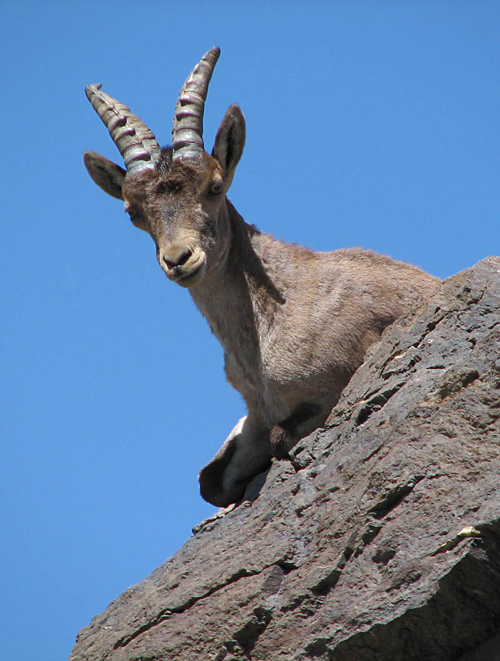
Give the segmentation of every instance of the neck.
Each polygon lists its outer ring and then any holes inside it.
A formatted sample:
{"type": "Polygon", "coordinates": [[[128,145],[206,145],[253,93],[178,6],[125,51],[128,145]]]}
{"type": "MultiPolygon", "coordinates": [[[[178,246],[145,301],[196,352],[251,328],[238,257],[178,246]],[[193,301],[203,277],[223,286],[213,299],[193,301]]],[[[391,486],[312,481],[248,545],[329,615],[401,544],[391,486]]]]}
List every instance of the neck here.
{"type": "Polygon", "coordinates": [[[231,233],[231,243],[227,254],[218,267],[212,269],[201,283],[190,290],[194,301],[207,320],[212,330],[223,346],[227,354],[240,362],[242,354],[246,354],[245,363],[255,361],[259,354],[260,339],[272,322],[277,307],[284,302],[282,297],[267,273],[258,251],[261,235],[256,228],[246,223],[227,199],[221,213],[226,214],[231,233]]]}

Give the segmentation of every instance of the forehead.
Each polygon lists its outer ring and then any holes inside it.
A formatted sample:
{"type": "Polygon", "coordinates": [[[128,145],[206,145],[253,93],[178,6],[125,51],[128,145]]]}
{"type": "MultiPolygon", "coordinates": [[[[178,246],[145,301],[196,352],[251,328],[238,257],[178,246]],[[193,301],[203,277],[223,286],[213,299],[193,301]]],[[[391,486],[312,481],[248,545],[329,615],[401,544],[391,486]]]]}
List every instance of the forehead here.
{"type": "Polygon", "coordinates": [[[172,159],[172,149],[167,149],[162,152],[162,157],[154,169],[147,169],[126,175],[122,193],[128,198],[140,199],[143,201],[170,193],[192,195],[199,191],[204,191],[213,183],[214,178],[222,177],[222,169],[216,159],[203,152],[187,158],[172,159]]]}

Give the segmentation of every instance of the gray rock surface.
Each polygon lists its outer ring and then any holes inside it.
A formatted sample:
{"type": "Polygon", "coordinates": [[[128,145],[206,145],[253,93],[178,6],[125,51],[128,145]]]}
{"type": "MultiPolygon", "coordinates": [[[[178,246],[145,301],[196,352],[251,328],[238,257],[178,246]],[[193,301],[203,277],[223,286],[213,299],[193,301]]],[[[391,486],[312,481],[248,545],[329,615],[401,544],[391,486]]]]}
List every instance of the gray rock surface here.
{"type": "Polygon", "coordinates": [[[288,460],[275,461],[268,473],[255,479],[241,505],[201,524],[187,544],[142,582],[126,591],[79,633],[70,661],[238,661],[248,659],[271,661],[327,660],[332,661],[491,661],[500,655],[500,258],[489,258],[445,281],[427,308],[388,329],[352,379],[323,429],[302,440],[288,460]]]}

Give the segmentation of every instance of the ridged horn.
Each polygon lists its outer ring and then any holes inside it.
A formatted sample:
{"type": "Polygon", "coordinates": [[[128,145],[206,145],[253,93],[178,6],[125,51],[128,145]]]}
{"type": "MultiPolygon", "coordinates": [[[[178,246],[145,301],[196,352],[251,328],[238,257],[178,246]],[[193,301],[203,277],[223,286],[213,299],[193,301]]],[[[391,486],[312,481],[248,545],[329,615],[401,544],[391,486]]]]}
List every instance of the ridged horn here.
{"type": "Polygon", "coordinates": [[[119,150],[124,160],[125,166],[128,171],[154,167],[161,154],[161,150],[153,133],[139,117],[132,113],[130,109],[110,96],[100,91],[101,84],[87,85],[85,91],[88,99],[107,128],[115,144],[119,150]]]}
{"type": "Polygon", "coordinates": [[[220,48],[214,46],[203,56],[183,85],[176,105],[172,130],[172,144],[174,152],[174,159],[199,152],[204,150],[203,137],[203,124],[204,106],[211,77],[220,54],[220,48]]]}

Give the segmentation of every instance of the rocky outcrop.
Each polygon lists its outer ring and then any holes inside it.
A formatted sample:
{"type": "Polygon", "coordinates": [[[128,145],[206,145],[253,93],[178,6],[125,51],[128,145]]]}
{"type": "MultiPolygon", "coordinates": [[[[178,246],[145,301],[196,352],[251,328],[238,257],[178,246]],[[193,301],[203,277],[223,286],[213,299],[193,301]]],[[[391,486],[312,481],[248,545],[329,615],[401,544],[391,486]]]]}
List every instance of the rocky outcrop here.
{"type": "Polygon", "coordinates": [[[352,379],[323,429],[302,440],[288,460],[276,461],[268,472],[253,481],[242,504],[201,524],[184,547],[137,586],[130,588],[80,632],[70,661],[232,661],[248,659],[272,661],[326,660],[331,661],[492,661],[500,656],[500,258],[489,258],[445,281],[425,311],[388,329],[352,379]]]}

